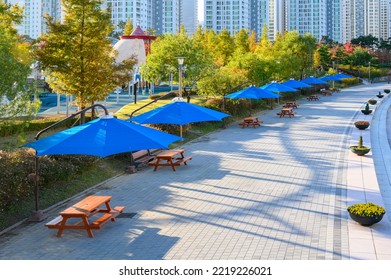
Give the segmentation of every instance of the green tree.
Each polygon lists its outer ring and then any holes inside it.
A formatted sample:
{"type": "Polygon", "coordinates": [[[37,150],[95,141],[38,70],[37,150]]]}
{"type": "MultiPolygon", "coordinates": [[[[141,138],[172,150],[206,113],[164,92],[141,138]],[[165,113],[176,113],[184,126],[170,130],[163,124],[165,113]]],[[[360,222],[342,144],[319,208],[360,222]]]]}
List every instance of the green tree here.
{"type": "Polygon", "coordinates": [[[372,59],[373,58],[369,53],[367,49],[360,47],[356,47],[353,53],[349,55],[346,57],[344,62],[352,67],[353,66],[363,66],[368,65],[368,64],[372,59]]]}
{"type": "Polygon", "coordinates": [[[325,44],[322,44],[318,45],[314,54],[314,65],[317,69],[317,67],[325,68],[325,67],[330,65],[331,63],[331,55],[329,51],[329,45],[325,44]]]}
{"type": "Polygon", "coordinates": [[[249,52],[250,50],[250,43],[248,33],[248,31],[244,29],[242,29],[238,32],[237,32],[234,38],[235,53],[244,54],[249,52]]]}
{"type": "Polygon", "coordinates": [[[145,64],[141,66],[141,73],[145,79],[151,82],[167,81],[171,73],[176,81],[179,79],[177,57],[184,57],[183,76],[183,85],[194,86],[195,84],[200,78],[208,73],[210,68],[213,67],[212,58],[201,43],[194,40],[182,30],[182,32],[175,34],[166,33],[160,36],[151,44],[151,52],[148,56],[145,64]]]}
{"type": "Polygon", "coordinates": [[[221,33],[218,34],[217,39],[217,45],[215,46],[214,53],[214,59],[218,66],[222,66],[227,65],[231,58],[234,52],[235,48],[234,38],[231,36],[228,30],[224,29],[221,33]]]}
{"type": "Polygon", "coordinates": [[[261,58],[257,55],[251,52],[247,52],[249,53],[235,55],[234,57],[227,66],[228,69],[231,69],[231,72],[235,73],[236,72],[241,73],[242,84],[250,84],[259,86],[264,84],[271,78],[272,74],[269,70],[270,70],[270,66],[266,60],[261,58]]]}
{"type": "Polygon", "coordinates": [[[110,34],[109,37],[116,38],[116,39],[120,39],[120,36],[124,35],[124,30],[126,22],[122,21],[119,21],[118,25],[117,23],[117,26],[116,30],[119,30],[117,31],[113,30],[110,34]]]}
{"type": "Polygon", "coordinates": [[[239,71],[231,67],[223,67],[219,69],[216,69],[197,83],[198,90],[200,95],[210,97],[222,97],[234,91],[234,90],[238,90],[248,84],[245,71],[241,70],[239,71]]]}
{"type": "Polygon", "coordinates": [[[308,33],[304,35],[299,35],[297,31],[290,31],[285,33],[284,38],[285,39],[284,46],[285,51],[289,50],[291,56],[290,63],[291,67],[290,68],[291,72],[294,71],[302,78],[305,73],[313,68],[314,62],[314,53],[316,49],[316,39],[312,35],[308,33]]]}
{"type": "Polygon", "coordinates": [[[124,27],[124,30],[123,35],[127,35],[128,36],[132,34],[133,30],[134,29],[133,24],[130,18],[128,18],[126,23],[124,27]]]}
{"type": "Polygon", "coordinates": [[[34,88],[28,86],[27,81],[28,76],[31,72],[30,65],[32,65],[33,61],[29,53],[30,49],[30,44],[22,40],[22,37],[18,35],[15,25],[20,23],[22,19],[23,9],[17,5],[13,5],[0,3],[0,91],[0,118],[4,121],[5,118],[11,118],[20,115],[27,116],[34,115],[38,108],[38,102],[30,103],[30,96],[35,94],[34,88]]]}
{"type": "Polygon", "coordinates": [[[365,48],[376,49],[379,45],[379,39],[370,34],[371,35],[361,36],[360,36],[357,38],[352,39],[351,42],[354,45],[358,45],[365,48]]]}
{"type": "Polygon", "coordinates": [[[111,91],[131,80],[132,70],[135,63],[135,58],[131,58],[119,63],[115,61],[117,55],[114,51],[108,36],[113,30],[109,11],[100,9],[101,1],[95,0],[63,0],[62,4],[64,8],[65,14],[63,23],[55,22],[53,18],[47,17],[48,33],[43,35],[39,38],[40,42],[35,45],[34,53],[42,69],[46,72],[49,84],[54,91],[61,94],[74,95],[76,105],[82,108],[105,99],[111,91]]]}
{"type": "Polygon", "coordinates": [[[255,31],[253,30],[252,29],[249,39],[249,48],[252,53],[254,53],[256,51],[257,45],[257,35],[255,31]]]}

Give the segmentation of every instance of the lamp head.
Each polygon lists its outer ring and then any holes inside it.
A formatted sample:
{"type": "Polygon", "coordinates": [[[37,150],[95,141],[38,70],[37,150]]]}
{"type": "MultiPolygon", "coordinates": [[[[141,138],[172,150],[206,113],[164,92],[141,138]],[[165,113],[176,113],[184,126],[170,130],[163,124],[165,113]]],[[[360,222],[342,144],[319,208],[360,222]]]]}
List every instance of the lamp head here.
{"type": "Polygon", "coordinates": [[[184,63],[184,57],[177,57],[178,63],[181,67],[184,63]]]}

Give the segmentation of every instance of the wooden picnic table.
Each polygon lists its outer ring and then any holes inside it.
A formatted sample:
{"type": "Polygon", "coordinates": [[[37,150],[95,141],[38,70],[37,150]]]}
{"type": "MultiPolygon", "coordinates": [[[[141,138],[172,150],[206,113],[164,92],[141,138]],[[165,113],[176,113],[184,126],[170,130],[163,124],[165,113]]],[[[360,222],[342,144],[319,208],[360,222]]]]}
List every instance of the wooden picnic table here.
{"type": "Polygon", "coordinates": [[[94,237],[92,230],[100,229],[108,220],[115,221],[115,217],[121,213],[122,213],[125,207],[119,206],[111,208],[110,204],[111,196],[89,196],[61,212],[60,215],[45,225],[49,228],[58,229],[57,237],[60,237],[65,229],[77,229],[86,230],[90,238],[94,237]],[[75,220],[75,223],[67,223],[71,219],[75,220]],[[99,216],[97,219],[95,215],[99,216]],[[104,215],[97,215],[102,214],[104,215]]]}
{"type": "Polygon", "coordinates": [[[320,100],[318,99],[320,98],[316,95],[311,95],[307,97],[307,100],[312,101],[320,100]]]}
{"type": "Polygon", "coordinates": [[[333,92],[329,90],[323,89],[321,89],[321,92],[324,96],[328,96],[326,95],[330,96],[334,93],[333,92]]]}
{"type": "Polygon", "coordinates": [[[150,166],[154,166],[154,171],[156,171],[159,166],[171,166],[174,172],[175,170],[176,172],[175,166],[180,166],[183,162],[183,164],[187,165],[187,161],[191,160],[193,158],[191,157],[185,157],[184,154],[184,149],[178,149],[176,150],[165,150],[156,155],[156,159],[150,162],[149,163],[150,166]]]}
{"type": "Polygon", "coordinates": [[[260,126],[261,122],[262,123],[264,122],[257,117],[251,117],[253,116],[244,118],[242,122],[238,124],[242,126],[242,128],[246,127],[253,126],[254,129],[256,126],[260,126]]]}
{"type": "Polygon", "coordinates": [[[282,111],[276,114],[279,115],[280,119],[282,117],[289,116],[289,118],[293,117],[294,115],[293,109],[291,108],[283,108],[280,110],[282,111]]]}
{"type": "Polygon", "coordinates": [[[288,101],[290,102],[286,102],[284,106],[283,104],[283,108],[298,108],[296,101],[288,101]]]}

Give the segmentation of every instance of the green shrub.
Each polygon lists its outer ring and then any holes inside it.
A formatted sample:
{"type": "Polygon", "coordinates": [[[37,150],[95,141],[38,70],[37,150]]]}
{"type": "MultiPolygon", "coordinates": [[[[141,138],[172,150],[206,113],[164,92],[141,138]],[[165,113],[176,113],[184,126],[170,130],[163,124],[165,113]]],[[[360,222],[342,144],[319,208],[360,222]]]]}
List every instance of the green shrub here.
{"type": "Polygon", "coordinates": [[[163,92],[156,94],[149,95],[148,99],[154,100],[163,96],[167,94],[170,94],[163,99],[170,99],[174,98],[178,96],[176,92],[174,91],[170,91],[172,92],[163,92]]]}
{"type": "MultiPolygon", "coordinates": [[[[226,98],[225,101],[225,113],[229,114],[232,116],[245,116],[249,114],[253,110],[262,110],[267,108],[265,100],[260,100],[238,99],[230,99],[226,98]]],[[[221,111],[223,106],[223,98],[215,98],[214,99],[210,99],[206,102],[204,106],[214,110],[221,111]]]]}
{"type": "MultiPolygon", "coordinates": [[[[27,132],[28,131],[39,131],[46,128],[51,125],[63,119],[64,118],[44,118],[40,119],[37,119],[29,121],[17,120],[2,122],[0,126],[0,137],[9,136],[13,135],[18,134],[23,131],[27,132]]],[[[76,119],[72,119],[65,122],[58,127],[69,128],[79,121],[76,119]]],[[[86,122],[92,119],[90,116],[86,116],[86,122]]]]}
{"type": "Polygon", "coordinates": [[[385,209],[382,207],[372,203],[371,202],[367,203],[355,204],[353,205],[348,207],[347,209],[349,213],[355,214],[361,216],[372,217],[379,216],[385,214],[385,209]]]}
{"type": "Polygon", "coordinates": [[[342,79],[342,86],[344,87],[348,87],[353,86],[359,84],[359,82],[357,78],[344,78],[346,79],[342,79]]]}
{"type": "MultiPolygon", "coordinates": [[[[29,174],[35,173],[35,152],[31,149],[18,149],[12,152],[5,152],[0,150],[0,170],[2,170],[2,179],[0,182],[0,212],[4,213],[12,207],[16,205],[21,201],[33,196],[34,188],[34,177],[29,174]]],[[[74,178],[78,173],[94,164],[97,158],[86,156],[70,156],[44,156],[39,158],[40,169],[39,173],[40,177],[40,186],[41,190],[60,187],[55,182],[67,179],[74,178]]]]}
{"type": "Polygon", "coordinates": [[[387,95],[388,94],[390,93],[390,89],[384,89],[384,91],[387,95]]]}
{"type": "Polygon", "coordinates": [[[377,102],[378,101],[374,99],[370,99],[369,101],[368,99],[368,103],[372,105],[375,105],[377,102]]]}

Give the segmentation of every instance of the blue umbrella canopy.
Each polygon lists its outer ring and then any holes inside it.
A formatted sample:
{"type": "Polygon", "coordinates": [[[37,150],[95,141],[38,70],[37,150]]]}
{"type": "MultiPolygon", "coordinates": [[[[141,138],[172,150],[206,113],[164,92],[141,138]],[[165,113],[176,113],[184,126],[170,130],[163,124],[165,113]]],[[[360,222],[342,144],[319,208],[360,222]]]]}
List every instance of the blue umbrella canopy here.
{"type": "Polygon", "coordinates": [[[195,104],[189,103],[182,101],[175,101],[155,109],[131,118],[130,121],[135,122],[142,124],[172,124],[183,125],[196,122],[213,121],[220,121],[224,118],[230,115],[221,112],[203,107],[195,104]]]}
{"type": "Polygon", "coordinates": [[[272,82],[272,83],[262,86],[261,89],[262,89],[276,93],[285,92],[297,92],[298,90],[294,88],[281,84],[280,84],[276,82],[272,82]]]}
{"type": "Polygon", "coordinates": [[[318,85],[323,85],[328,84],[328,83],[320,79],[316,78],[312,76],[311,77],[301,80],[302,83],[304,83],[318,85]]]}
{"type": "Polygon", "coordinates": [[[280,98],[279,94],[274,93],[254,86],[250,86],[250,87],[244,89],[227,95],[225,96],[226,98],[237,99],[243,98],[250,99],[257,99],[276,98],[280,98]]]}
{"type": "Polygon", "coordinates": [[[326,75],[322,77],[319,79],[326,81],[340,81],[341,79],[341,78],[331,75],[326,75]]]}
{"type": "Polygon", "coordinates": [[[79,154],[104,157],[115,154],[134,151],[144,149],[158,148],[167,149],[170,144],[183,138],[150,128],[138,125],[122,120],[117,119],[111,116],[106,116],[75,127],[71,128],[27,144],[23,146],[35,149],[37,156],[63,154],[79,154]]]}
{"type": "Polygon", "coordinates": [[[353,78],[355,77],[342,73],[337,73],[339,74],[336,74],[333,76],[341,79],[348,78],[353,78]]]}
{"type": "Polygon", "coordinates": [[[281,84],[289,87],[297,89],[304,88],[312,88],[312,86],[308,84],[298,81],[294,80],[295,79],[291,79],[282,83],[281,84]]]}

